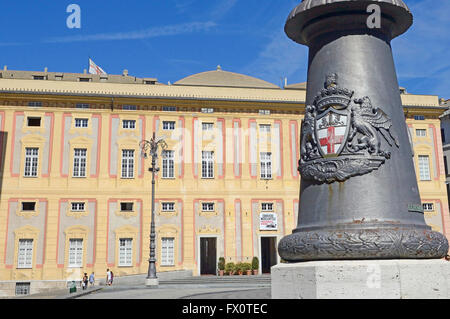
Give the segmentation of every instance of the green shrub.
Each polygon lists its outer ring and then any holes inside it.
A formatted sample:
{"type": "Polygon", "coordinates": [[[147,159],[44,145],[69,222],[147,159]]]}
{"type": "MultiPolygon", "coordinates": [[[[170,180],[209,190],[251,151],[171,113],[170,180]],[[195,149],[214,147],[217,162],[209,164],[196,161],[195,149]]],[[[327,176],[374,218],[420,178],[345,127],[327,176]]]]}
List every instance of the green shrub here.
{"type": "Polygon", "coordinates": [[[242,271],[245,272],[252,269],[252,265],[249,263],[242,263],[242,271]]]}
{"type": "Polygon", "coordinates": [[[224,270],[225,268],[225,259],[224,257],[220,257],[218,263],[218,269],[220,270],[224,270]]]}
{"type": "Polygon", "coordinates": [[[259,261],[257,257],[253,257],[251,266],[252,270],[258,270],[259,268],[259,261]]]}
{"type": "Polygon", "coordinates": [[[235,271],[240,272],[238,271],[243,271],[243,264],[242,262],[238,262],[236,265],[235,271]]]}
{"type": "Polygon", "coordinates": [[[235,270],[236,265],[232,262],[228,262],[230,263],[226,263],[225,267],[225,271],[229,273],[230,272],[236,271],[235,270]]]}

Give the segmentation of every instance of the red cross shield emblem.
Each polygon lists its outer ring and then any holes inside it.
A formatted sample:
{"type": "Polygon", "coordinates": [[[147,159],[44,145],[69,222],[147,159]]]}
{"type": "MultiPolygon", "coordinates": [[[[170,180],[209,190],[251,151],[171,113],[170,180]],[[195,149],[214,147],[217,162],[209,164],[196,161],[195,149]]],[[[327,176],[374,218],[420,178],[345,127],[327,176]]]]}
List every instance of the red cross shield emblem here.
{"type": "Polygon", "coordinates": [[[316,118],[316,128],[317,140],[319,145],[319,149],[323,157],[331,157],[338,156],[344,148],[347,138],[349,129],[350,119],[346,110],[339,111],[334,109],[335,108],[331,107],[320,116],[316,118]]]}

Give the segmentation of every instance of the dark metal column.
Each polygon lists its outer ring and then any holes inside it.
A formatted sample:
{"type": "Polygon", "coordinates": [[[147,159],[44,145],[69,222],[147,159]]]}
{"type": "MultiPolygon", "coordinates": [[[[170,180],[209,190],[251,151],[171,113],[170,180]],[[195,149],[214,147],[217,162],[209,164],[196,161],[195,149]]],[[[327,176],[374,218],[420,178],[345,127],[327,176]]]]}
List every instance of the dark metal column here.
{"type": "Polygon", "coordinates": [[[308,81],[305,118],[302,125],[300,171],[302,178],[301,182],[298,224],[292,235],[287,236],[280,241],[279,254],[286,261],[354,259],[442,258],[448,253],[448,240],[440,233],[432,231],[425,223],[414,167],[413,160],[390,43],[393,38],[405,32],[412,25],[412,15],[406,5],[400,0],[305,0],[293,10],[286,23],[285,30],[290,39],[309,47],[308,81]],[[375,5],[381,10],[380,28],[370,28],[368,22],[370,14],[369,5],[375,5]]]}

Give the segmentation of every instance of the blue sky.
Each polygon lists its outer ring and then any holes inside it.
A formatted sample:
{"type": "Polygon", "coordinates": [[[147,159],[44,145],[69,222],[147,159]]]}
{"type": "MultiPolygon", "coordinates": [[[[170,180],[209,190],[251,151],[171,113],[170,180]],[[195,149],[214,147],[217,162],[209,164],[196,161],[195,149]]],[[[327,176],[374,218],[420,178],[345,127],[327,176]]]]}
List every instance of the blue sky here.
{"type": "MultiPolygon", "coordinates": [[[[307,57],[307,48],[290,41],[282,30],[287,16],[300,0],[271,1],[267,0],[120,0],[30,0],[10,1],[2,0],[0,4],[0,11],[3,17],[0,21],[0,67],[7,64],[9,69],[22,70],[42,70],[47,66],[49,71],[66,72],[82,72],[86,68],[89,56],[108,73],[121,74],[124,69],[128,69],[130,74],[139,77],[156,77],[162,83],[174,82],[188,75],[214,69],[220,64],[224,70],[248,74],[281,86],[281,78],[287,77],[289,83],[306,81],[307,57]],[[81,8],[81,29],[69,29],[66,25],[67,5],[77,3],[81,8]]],[[[415,23],[407,33],[392,42],[400,85],[406,87],[410,93],[438,95],[450,99],[450,0],[405,0],[415,16],[415,23]]]]}

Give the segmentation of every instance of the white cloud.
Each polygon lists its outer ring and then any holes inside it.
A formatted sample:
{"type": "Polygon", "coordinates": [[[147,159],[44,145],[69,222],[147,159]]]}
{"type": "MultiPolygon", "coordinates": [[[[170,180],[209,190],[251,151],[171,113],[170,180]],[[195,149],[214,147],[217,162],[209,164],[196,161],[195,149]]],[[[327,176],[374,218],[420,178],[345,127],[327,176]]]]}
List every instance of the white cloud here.
{"type": "Polygon", "coordinates": [[[167,36],[191,33],[204,31],[208,31],[216,26],[216,23],[209,21],[207,22],[194,22],[176,25],[172,25],[152,28],[144,30],[132,31],[128,32],[108,33],[97,34],[50,38],[43,41],[45,43],[67,43],[76,42],[99,41],[129,40],[143,39],[156,37],[167,36]]]}
{"type": "Polygon", "coordinates": [[[293,41],[285,34],[283,27],[289,12],[298,4],[298,0],[290,0],[274,5],[274,2],[260,2],[257,14],[255,13],[253,19],[253,25],[264,20],[263,27],[257,28],[258,36],[264,36],[265,44],[253,61],[245,67],[242,72],[265,80],[280,86],[284,84],[283,78],[287,77],[289,85],[296,82],[306,81],[308,57],[308,48],[293,41]]]}
{"type": "Polygon", "coordinates": [[[414,23],[412,27],[408,32],[397,39],[393,40],[392,44],[399,80],[401,86],[406,86],[409,92],[420,94],[433,94],[448,98],[450,97],[450,63],[448,59],[448,52],[450,52],[450,20],[447,13],[450,12],[450,1],[420,0],[408,3],[411,10],[414,16],[414,23]]]}
{"type": "Polygon", "coordinates": [[[307,47],[299,45],[291,40],[282,32],[278,32],[272,36],[270,41],[260,53],[256,59],[249,65],[244,68],[243,73],[249,74],[273,83],[279,85],[281,85],[282,78],[287,77],[289,82],[290,77],[294,77],[297,82],[301,75],[306,75],[307,70],[308,52],[307,47]]]}
{"type": "Polygon", "coordinates": [[[196,0],[175,0],[175,8],[176,8],[178,13],[185,13],[191,6],[196,0]]]}
{"type": "Polygon", "coordinates": [[[224,16],[236,5],[238,0],[222,0],[216,7],[212,9],[212,11],[210,15],[212,20],[219,20],[224,16]]]}

